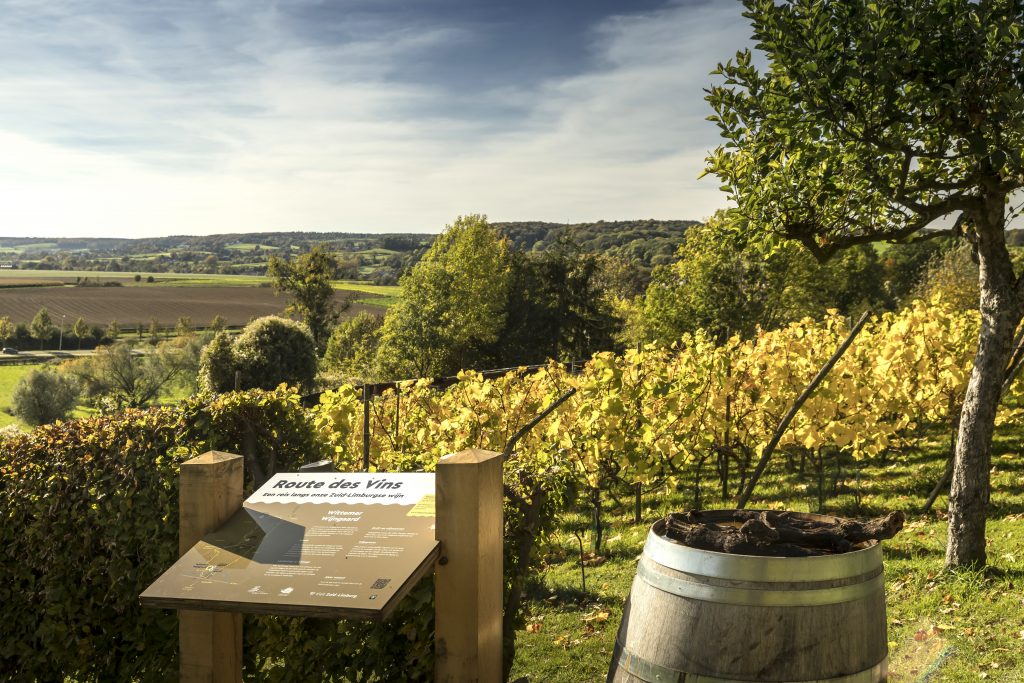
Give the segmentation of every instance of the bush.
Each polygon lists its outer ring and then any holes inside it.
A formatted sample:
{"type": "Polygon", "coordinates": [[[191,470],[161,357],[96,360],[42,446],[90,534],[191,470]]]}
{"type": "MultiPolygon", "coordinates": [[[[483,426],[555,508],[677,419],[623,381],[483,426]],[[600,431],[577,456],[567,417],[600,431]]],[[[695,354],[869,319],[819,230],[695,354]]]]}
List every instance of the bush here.
{"type": "Polygon", "coordinates": [[[177,668],[176,620],[173,612],[141,609],[137,595],[177,558],[177,467],[187,451],[172,451],[180,418],[168,409],[144,413],[133,410],[116,419],[96,418],[40,427],[30,434],[8,440],[0,451],[0,541],[5,550],[0,563],[0,604],[4,605],[0,628],[0,681],[61,681],[68,675],[77,680],[165,680],[160,672],[177,668]]]}
{"type": "Polygon", "coordinates": [[[65,419],[77,403],[80,393],[79,386],[73,378],[48,369],[37,369],[31,371],[20,380],[13,393],[11,399],[13,413],[30,425],[39,425],[49,423],[59,419],[65,419]]]}
{"type": "Polygon", "coordinates": [[[283,382],[293,386],[306,386],[312,383],[317,369],[317,354],[312,336],[305,325],[285,318],[269,316],[250,322],[234,341],[232,350],[236,365],[241,372],[243,388],[253,388],[272,389],[283,382]]]}
{"type": "MultiPolygon", "coordinates": [[[[245,469],[251,476],[254,458],[266,472],[289,471],[325,455],[311,420],[293,392],[236,392],[207,401],[189,400],[176,407],[139,410],[41,427],[30,434],[0,434],[0,591],[0,681],[177,681],[178,635],[175,611],[141,608],[137,596],[177,559],[178,475],[181,462],[211,448],[243,453],[245,442],[251,446],[245,469]]],[[[388,622],[382,624],[276,617],[245,617],[245,680],[280,681],[321,681],[341,672],[353,680],[393,680],[398,671],[404,680],[424,680],[432,670],[432,586],[429,578],[411,593],[388,622]]]]}
{"type": "Polygon", "coordinates": [[[232,340],[230,335],[225,332],[219,332],[203,349],[200,359],[199,376],[199,389],[208,393],[218,393],[230,391],[234,388],[234,380],[235,364],[232,349],[232,340]]]}
{"type": "Polygon", "coordinates": [[[240,389],[272,389],[283,383],[299,387],[308,387],[314,380],[317,367],[317,356],[311,334],[305,326],[292,320],[274,316],[269,316],[251,321],[233,341],[226,333],[219,333],[203,351],[200,367],[200,387],[208,391],[223,392],[235,389],[235,371],[240,373],[240,389]]]}
{"type": "Polygon", "coordinates": [[[371,370],[379,341],[379,336],[382,318],[363,311],[358,315],[337,325],[332,333],[328,342],[323,364],[325,370],[348,377],[367,379],[371,370]]]}

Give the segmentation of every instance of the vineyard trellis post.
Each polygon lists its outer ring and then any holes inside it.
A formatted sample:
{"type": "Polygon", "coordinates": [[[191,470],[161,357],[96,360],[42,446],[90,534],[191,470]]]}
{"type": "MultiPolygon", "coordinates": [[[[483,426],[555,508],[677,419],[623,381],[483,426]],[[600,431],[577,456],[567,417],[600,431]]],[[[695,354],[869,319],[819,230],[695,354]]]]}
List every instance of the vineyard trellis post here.
{"type": "Polygon", "coordinates": [[[736,504],[736,508],[743,509],[749,500],[775,448],[785,433],[790,423],[802,406],[813,393],[843,355],[869,319],[872,313],[870,309],[865,311],[842,343],[834,353],[826,362],[796,400],[779,424],[757,463],[746,488],[741,494],[736,504]]]}
{"type": "Polygon", "coordinates": [[[370,431],[371,427],[370,420],[370,405],[371,389],[369,384],[363,384],[362,389],[363,422],[362,445],[362,470],[368,473],[370,466],[370,431]]]}

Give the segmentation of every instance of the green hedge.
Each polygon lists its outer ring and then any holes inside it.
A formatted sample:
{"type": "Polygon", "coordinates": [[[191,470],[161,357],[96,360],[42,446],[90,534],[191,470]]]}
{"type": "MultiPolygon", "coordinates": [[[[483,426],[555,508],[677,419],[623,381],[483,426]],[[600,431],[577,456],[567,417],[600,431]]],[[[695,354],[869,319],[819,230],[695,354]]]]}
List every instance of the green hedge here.
{"type": "MultiPolygon", "coordinates": [[[[211,401],[192,400],[174,408],[150,409],[45,426],[23,436],[0,437],[0,641],[0,681],[60,681],[67,677],[80,681],[168,681],[177,679],[177,621],[174,612],[141,608],[137,595],[177,558],[178,474],[180,462],[211,448],[250,454],[246,464],[283,472],[323,456],[309,416],[293,393],[281,389],[224,395],[211,401]]],[[[432,582],[424,581],[389,622],[381,625],[264,617],[246,619],[246,680],[287,681],[412,680],[429,678],[432,667],[432,582]]]]}

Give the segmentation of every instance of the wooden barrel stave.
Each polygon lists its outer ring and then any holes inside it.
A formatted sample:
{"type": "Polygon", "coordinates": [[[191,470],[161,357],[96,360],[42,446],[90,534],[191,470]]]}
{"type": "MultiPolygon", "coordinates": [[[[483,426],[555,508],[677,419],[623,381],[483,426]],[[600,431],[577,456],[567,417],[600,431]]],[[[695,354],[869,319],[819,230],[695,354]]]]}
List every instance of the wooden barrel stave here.
{"type": "Polygon", "coordinates": [[[880,547],[876,545],[852,553],[820,558],[758,558],[711,553],[673,544],[660,536],[656,525],[651,531],[622,619],[608,681],[615,683],[728,683],[736,681],[860,683],[877,683],[886,680],[887,652],[886,623],[880,547]]]}

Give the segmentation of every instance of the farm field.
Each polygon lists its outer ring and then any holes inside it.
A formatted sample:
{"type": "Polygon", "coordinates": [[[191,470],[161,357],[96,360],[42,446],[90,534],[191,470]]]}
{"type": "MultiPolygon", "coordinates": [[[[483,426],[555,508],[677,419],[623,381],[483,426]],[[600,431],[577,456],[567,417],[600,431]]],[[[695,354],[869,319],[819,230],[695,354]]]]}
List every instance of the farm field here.
{"type": "MultiPolygon", "coordinates": [[[[896,508],[907,512],[907,525],[894,539],[883,542],[891,683],[992,681],[1018,683],[1024,679],[1024,463],[1016,456],[1024,446],[1024,432],[1017,426],[998,435],[993,447],[993,497],[988,529],[990,567],[985,571],[943,572],[947,525],[945,519],[946,497],[940,497],[930,514],[920,514],[921,505],[944,467],[942,446],[935,442],[924,452],[901,457],[890,463],[873,462],[863,466],[855,492],[829,500],[826,513],[854,517],[874,516],[896,508]]],[[[608,504],[605,547],[597,557],[590,555],[589,514],[564,514],[543,559],[544,572],[530,593],[527,629],[517,632],[517,650],[511,680],[528,675],[530,681],[554,683],[599,683],[605,680],[622,612],[650,524],[669,512],[692,508],[690,493],[658,492],[646,497],[643,523],[633,524],[632,511],[608,504]],[[582,532],[586,563],[586,591],[582,590],[579,545],[574,532],[582,532]]],[[[764,487],[748,506],[753,509],[786,509],[817,512],[811,488],[795,476],[764,480],[764,487]]],[[[713,499],[704,501],[707,508],[733,506],[713,499]]]]}
{"type": "MultiPolygon", "coordinates": [[[[104,282],[119,282],[124,286],[152,287],[154,284],[159,285],[180,287],[193,286],[215,286],[252,287],[269,285],[271,279],[265,276],[220,274],[184,273],[125,272],[36,270],[18,269],[0,269],[0,287],[33,285],[38,286],[52,284],[56,281],[66,284],[74,284],[78,278],[87,278],[104,282]],[[142,282],[137,283],[133,280],[136,274],[141,276],[142,282]],[[151,275],[155,282],[151,283],[144,282],[151,275]]],[[[334,289],[353,291],[386,297],[397,297],[401,288],[393,285],[375,285],[368,282],[344,280],[332,282],[334,289]]]]}
{"type": "MultiPolygon", "coordinates": [[[[189,316],[195,325],[205,325],[217,315],[224,317],[230,326],[244,325],[253,317],[278,314],[287,306],[288,297],[276,294],[270,287],[197,286],[186,288],[152,284],[138,287],[38,287],[18,289],[0,289],[0,315],[9,316],[13,322],[29,322],[44,305],[57,325],[64,315],[69,325],[82,316],[87,324],[104,326],[115,319],[124,327],[148,322],[155,317],[161,325],[172,326],[180,316],[189,316]]],[[[365,310],[381,310],[365,303],[354,303],[344,312],[343,317],[352,317],[365,310]]],[[[339,304],[354,297],[353,293],[339,290],[334,297],[339,304]]]]}

